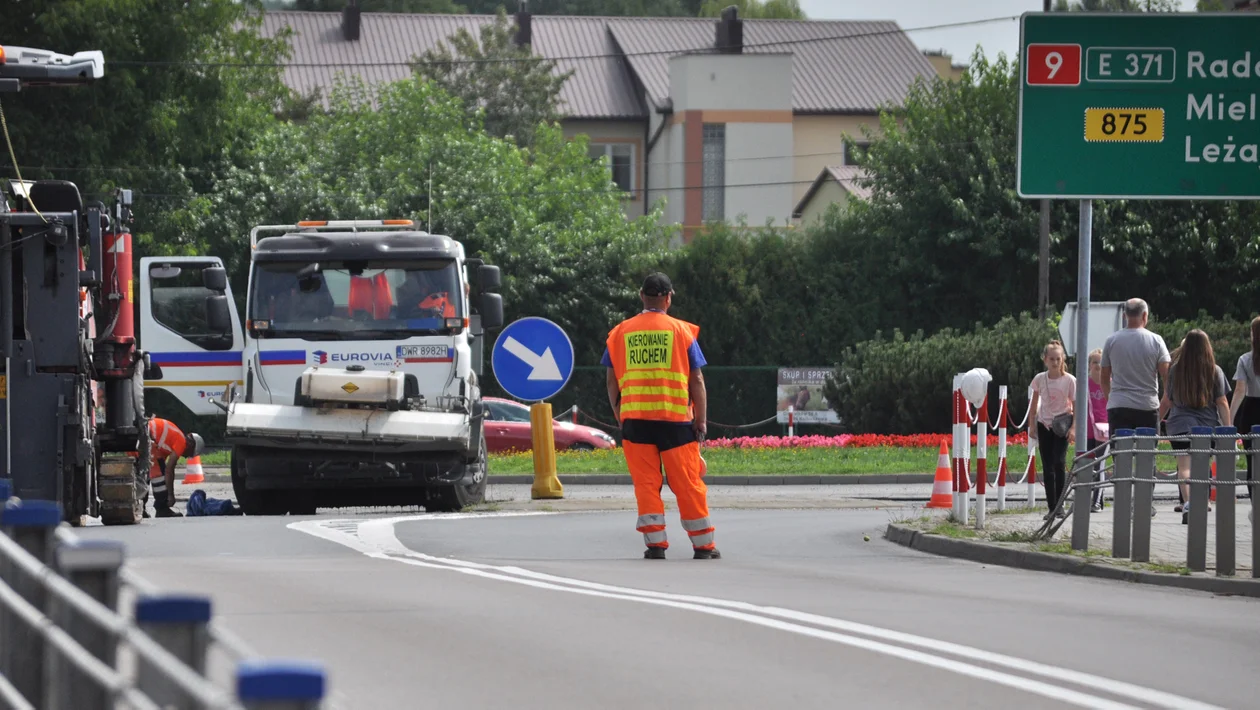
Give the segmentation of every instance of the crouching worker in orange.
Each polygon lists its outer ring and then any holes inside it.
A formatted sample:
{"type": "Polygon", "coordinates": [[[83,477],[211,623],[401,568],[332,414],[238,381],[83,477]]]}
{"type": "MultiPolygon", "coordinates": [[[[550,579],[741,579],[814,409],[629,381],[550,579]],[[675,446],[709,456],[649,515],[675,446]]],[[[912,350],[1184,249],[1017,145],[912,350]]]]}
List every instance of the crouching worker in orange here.
{"type": "MultiPolygon", "coordinates": [[[[188,459],[198,455],[203,444],[200,436],[195,433],[186,436],[176,425],[168,420],[154,417],[149,420],[148,429],[151,445],[151,466],[150,481],[154,498],[154,505],[157,518],[182,517],[182,514],[172,508],[175,501],[173,486],[174,482],[175,467],[181,455],[188,459]]],[[[148,517],[147,508],[143,516],[148,517]]]]}
{"type": "Polygon", "coordinates": [[[678,501],[682,526],[691,540],[695,559],[719,559],[707,505],[707,488],[702,478],[704,472],[699,446],[706,433],[707,397],[701,369],[707,363],[697,341],[699,326],[666,315],[672,303],[673,288],[668,276],[655,272],[643,282],[640,295],[645,310],[619,324],[609,333],[602,362],[607,368],[607,396],[622,429],[624,454],[633,480],[639,515],[636,528],[645,536],[647,559],[664,559],[668,546],[662,497],[662,464],[667,482],[678,501]]]}

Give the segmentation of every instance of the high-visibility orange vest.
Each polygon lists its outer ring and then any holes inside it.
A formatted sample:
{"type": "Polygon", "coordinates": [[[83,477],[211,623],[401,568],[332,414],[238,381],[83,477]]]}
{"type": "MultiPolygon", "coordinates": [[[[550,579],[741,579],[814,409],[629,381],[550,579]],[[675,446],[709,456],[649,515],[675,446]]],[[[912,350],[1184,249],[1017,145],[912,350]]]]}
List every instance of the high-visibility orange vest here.
{"type": "Polygon", "coordinates": [[[610,333],[606,343],[621,395],[620,414],[622,419],[639,419],[681,422],[692,421],[693,413],[689,392],[690,360],[687,352],[699,334],[699,326],[656,312],[646,312],[619,323],[610,333]]]}
{"type": "Polygon", "coordinates": [[[378,319],[387,318],[394,303],[388,278],[384,271],[371,278],[351,276],[348,300],[348,310],[351,316],[358,312],[365,312],[378,319]]]}
{"type": "Polygon", "coordinates": [[[155,417],[149,421],[148,427],[151,444],[151,457],[155,462],[159,459],[164,459],[172,453],[183,454],[186,446],[185,434],[174,424],[168,420],[155,417]]]}
{"type": "Polygon", "coordinates": [[[447,293],[442,293],[432,294],[419,303],[419,308],[424,310],[437,309],[441,309],[443,313],[443,318],[456,318],[456,314],[454,306],[449,299],[447,293]]]}

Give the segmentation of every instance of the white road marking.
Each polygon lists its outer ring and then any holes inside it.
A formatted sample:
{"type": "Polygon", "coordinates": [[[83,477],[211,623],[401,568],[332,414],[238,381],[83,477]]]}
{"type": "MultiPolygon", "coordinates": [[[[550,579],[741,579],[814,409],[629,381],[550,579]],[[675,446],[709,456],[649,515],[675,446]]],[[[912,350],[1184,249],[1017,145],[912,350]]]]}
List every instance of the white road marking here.
{"type": "Polygon", "coordinates": [[[1136,707],[1041,681],[981,667],[926,652],[933,651],[1074,684],[1097,691],[1160,707],[1195,710],[1223,710],[1217,706],[1138,685],[945,641],[801,611],[700,596],[674,594],[604,584],[540,573],[514,566],[499,566],[428,555],[409,549],[398,540],[393,528],[397,523],[406,522],[554,514],[558,513],[509,512],[484,514],[421,515],[359,521],[353,532],[343,528],[348,521],[309,520],[288,524],[288,528],[346,546],[370,557],[421,567],[451,571],[543,589],[655,605],[703,613],[872,651],[1028,692],[1082,707],[1115,710],[1136,707]],[[884,642],[894,642],[927,650],[921,651],[884,642]]]}

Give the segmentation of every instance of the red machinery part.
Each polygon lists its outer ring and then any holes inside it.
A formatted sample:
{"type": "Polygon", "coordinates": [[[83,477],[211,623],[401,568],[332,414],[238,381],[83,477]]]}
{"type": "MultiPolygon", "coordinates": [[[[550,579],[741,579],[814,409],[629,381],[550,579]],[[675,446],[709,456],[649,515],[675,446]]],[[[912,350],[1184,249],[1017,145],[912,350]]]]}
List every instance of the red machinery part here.
{"type": "Polygon", "coordinates": [[[103,302],[107,305],[105,319],[98,323],[98,335],[110,342],[135,346],[134,295],[134,268],[132,260],[132,235],[126,230],[119,233],[104,233],[103,238],[103,253],[102,284],[103,302]],[[112,321],[113,328],[108,327],[112,321]]]}

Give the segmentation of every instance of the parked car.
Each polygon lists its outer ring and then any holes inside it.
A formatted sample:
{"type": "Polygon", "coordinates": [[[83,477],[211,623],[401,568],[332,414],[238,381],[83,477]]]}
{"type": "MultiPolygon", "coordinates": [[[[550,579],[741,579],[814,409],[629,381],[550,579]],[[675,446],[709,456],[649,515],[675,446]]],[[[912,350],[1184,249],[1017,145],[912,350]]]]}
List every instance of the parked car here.
{"type": "MultiPolygon", "coordinates": [[[[515,401],[485,396],[483,400],[487,409],[485,429],[488,452],[523,451],[532,451],[530,412],[528,407],[515,401]]],[[[556,420],[553,427],[555,446],[558,451],[568,450],[573,451],[616,448],[615,439],[603,431],[592,427],[556,420]]]]}

